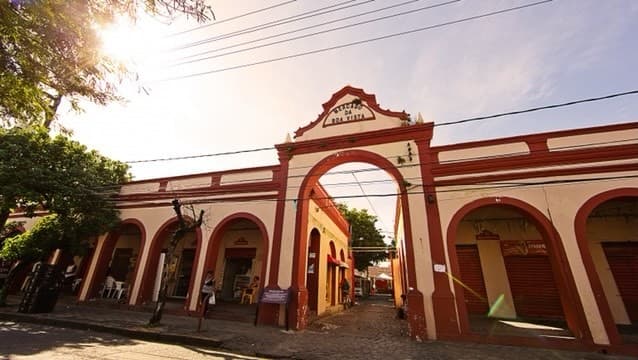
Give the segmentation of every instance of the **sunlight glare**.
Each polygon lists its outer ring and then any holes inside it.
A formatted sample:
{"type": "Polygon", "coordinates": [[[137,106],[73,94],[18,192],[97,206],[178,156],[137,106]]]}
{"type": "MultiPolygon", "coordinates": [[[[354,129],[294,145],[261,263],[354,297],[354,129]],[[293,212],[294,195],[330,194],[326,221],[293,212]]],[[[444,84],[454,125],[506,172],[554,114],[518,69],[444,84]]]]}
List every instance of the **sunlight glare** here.
{"type": "Polygon", "coordinates": [[[156,51],[156,40],[144,25],[139,23],[133,23],[128,17],[120,16],[113,23],[106,27],[98,31],[102,42],[102,50],[104,54],[118,61],[128,64],[139,64],[156,51]]]}

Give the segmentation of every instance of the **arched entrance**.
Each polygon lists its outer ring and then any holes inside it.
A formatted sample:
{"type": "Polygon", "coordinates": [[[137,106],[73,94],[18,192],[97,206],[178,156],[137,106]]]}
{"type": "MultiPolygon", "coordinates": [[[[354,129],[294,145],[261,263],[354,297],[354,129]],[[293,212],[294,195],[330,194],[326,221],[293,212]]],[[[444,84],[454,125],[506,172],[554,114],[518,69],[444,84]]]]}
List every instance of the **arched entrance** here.
{"type": "MultiPolygon", "coordinates": [[[[531,320],[565,320],[571,333],[575,338],[591,342],[591,333],[585,320],[583,308],[576,291],[575,283],[567,262],[561,241],[549,220],[534,207],[517,199],[502,197],[478,199],[462,207],[453,217],[448,227],[447,242],[461,330],[463,334],[476,334],[480,331],[471,320],[474,316],[531,320]]],[[[514,331],[509,335],[521,335],[524,333],[514,331]]]]}
{"type": "Polygon", "coordinates": [[[638,212],[638,189],[625,188],[605,192],[592,197],[578,211],[575,221],[575,232],[581,254],[610,343],[619,344],[623,338],[618,334],[638,324],[638,281],[635,276],[638,271],[638,212]]]}
{"type": "MultiPolygon", "coordinates": [[[[167,297],[175,304],[183,304],[184,309],[187,308],[188,300],[190,297],[193,280],[192,271],[195,263],[196,251],[201,245],[201,229],[196,227],[195,231],[186,234],[178,243],[174,252],[172,262],[168,265],[167,297]]],[[[157,301],[157,296],[159,292],[159,276],[161,276],[161,270],[159,267],[163,262],[168,251],[171,238],[178,226],[178,222],[177,218],[173,218],[164,223],[156,233],[151,243],[140,290],[138,294],[137,304],[154,301],[157,301]]]]}
{"type": "Polygon", "coordinates": [[[259,288],[263,287],[266,274],[269,246],[267,231],[262,221],[253,214],[245,213],[236,213],[222,220],[212,234],[205,260],[205,270],[212,269],[217,280],[217,288],[219,292],[221,301],[234,302],[240,302],[243,289],[247,288],[255,277],[259,277],[259,288]]]}
{"type": "MultiPolygon", "coordinates": [[[[387,158],[372,152],[361,150],[344,150],[328,156],[316,163],[303,179],[297,196],[295,230],[295,237],[292,280],[293,296],[293,304],[289,315],[297,328],[304,328],[308,314],[303,312],[308,301],[308,292],[305,282],[307,276],[304,252],[307,248],[309,213],[313,189],[321,177],[334,167],[348,163],[365,163],[382,169],[392,177],[397,185],[397,193],[401,199],[402,213],[405,218],[404,229],[406,240],[406,249],[407,255],[410,259],[414,258],[412,244],[410,215],[405,187],[408,183],[398,169],[387,158]]],[[[408,264],[408,278],[410,282],[410,292],[413,297],[410,303],[410,311],[415,315],[412,319],[416,322],[412,325],[412,331],[420,336],[424,336],[425,320],[423,298],[416,285],[416,273],[414,262],[410,260],[408,264]]],[[[328,255],[332,257],[337,257],[336,251],[328,255]]],[[[336,280],[336,272],[332,277],[336,280]]],[[[330,273],[328,268],[328,277],[330,273]]]]}
{"type": "Polygon", "coordinates": [[[93,278],[88,293],[88,298],[92,298],[108,294],[102,292],[105,279],[109,274],[122,284],[123,288],[128,289],[125,293],[128,300],[130,292],[133,288],[139,264],[139,257],[141,252],[144,247],[145,235],[145,230],[143,224],[137,220],[133,219],[128,219],[123,221],[117,230],[111,232],[105,239],[99,253],[93,278]]]}

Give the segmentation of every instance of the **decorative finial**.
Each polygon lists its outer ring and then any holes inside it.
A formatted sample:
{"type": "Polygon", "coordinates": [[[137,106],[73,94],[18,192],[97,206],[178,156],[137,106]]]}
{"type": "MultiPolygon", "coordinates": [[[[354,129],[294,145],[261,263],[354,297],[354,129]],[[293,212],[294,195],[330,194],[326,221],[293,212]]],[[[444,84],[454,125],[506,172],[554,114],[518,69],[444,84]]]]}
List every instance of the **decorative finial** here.
{"type": "Polygon", "coordinates": [[[424,120],[421,113],[419,112],[417,116],[416,124],[423,124],[424,122],[424,120]]]}

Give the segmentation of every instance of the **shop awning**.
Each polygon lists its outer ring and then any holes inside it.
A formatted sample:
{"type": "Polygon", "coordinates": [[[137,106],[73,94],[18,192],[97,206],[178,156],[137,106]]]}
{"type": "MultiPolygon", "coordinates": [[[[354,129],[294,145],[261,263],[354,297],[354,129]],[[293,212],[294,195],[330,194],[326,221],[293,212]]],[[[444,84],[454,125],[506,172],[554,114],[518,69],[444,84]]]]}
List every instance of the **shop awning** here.
{"type": "Polygon", "coordinates": [[[376,275],[376,279],[387,280],[392,280],[392,277],[384,273],[382,273],[377,276],[376,275]]]}

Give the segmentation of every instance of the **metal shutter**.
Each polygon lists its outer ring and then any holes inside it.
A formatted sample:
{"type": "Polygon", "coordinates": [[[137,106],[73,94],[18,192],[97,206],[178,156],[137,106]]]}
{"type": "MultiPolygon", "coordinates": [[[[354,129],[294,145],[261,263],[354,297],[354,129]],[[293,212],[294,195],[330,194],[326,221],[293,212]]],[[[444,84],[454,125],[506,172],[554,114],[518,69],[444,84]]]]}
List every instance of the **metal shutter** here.
{"type": "Polygon", "coordinates": [[[632,323],[638,322],[638,281],[636,276],[638,273],[638,243],[633,243],[624,242],[620,243],[603,243],[602,245],[609,265],[629,317],[632,323]]]}
{"type": "Polygon", "coordinates": [[[461,282],[469,288],[464,288],[464,296],[468,314],[487,314],[489,310],[489,306],[487,301],[487,297],[478,249],[476,245],[457,245],[456,249],[460,272],[461,282]]]}
{"type": "Polygon", "coordinates": [[[518,317],[537,318],[560,319],[564,318],[561,302],[552,271],[551,265],[547,256],[531,256],[508,256],[504,257],[506,269],[516,311],[518,317]]]}

